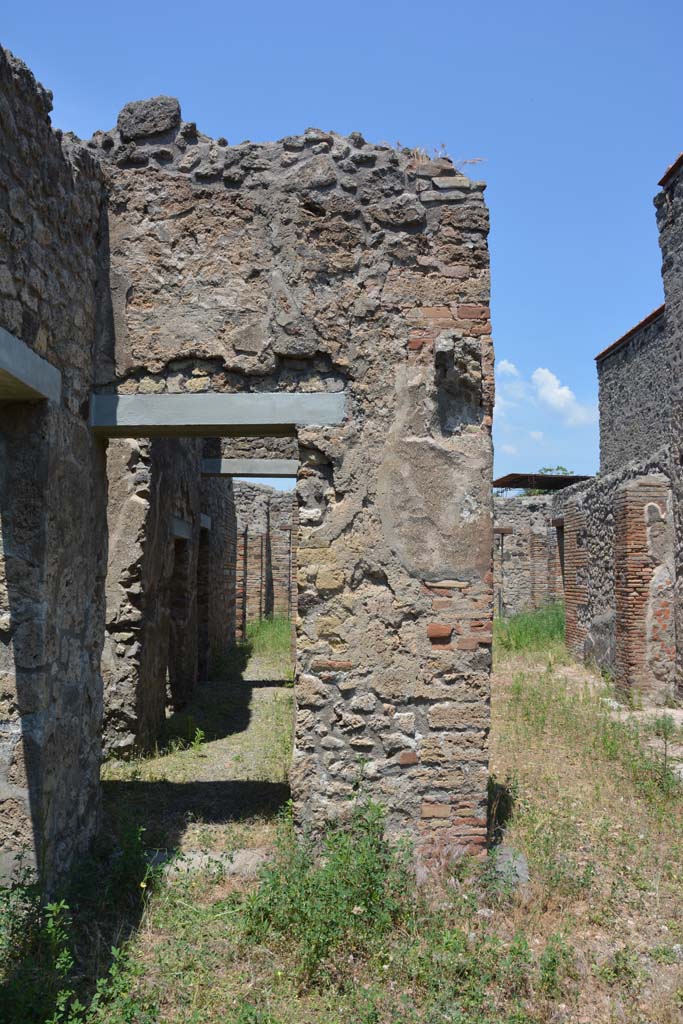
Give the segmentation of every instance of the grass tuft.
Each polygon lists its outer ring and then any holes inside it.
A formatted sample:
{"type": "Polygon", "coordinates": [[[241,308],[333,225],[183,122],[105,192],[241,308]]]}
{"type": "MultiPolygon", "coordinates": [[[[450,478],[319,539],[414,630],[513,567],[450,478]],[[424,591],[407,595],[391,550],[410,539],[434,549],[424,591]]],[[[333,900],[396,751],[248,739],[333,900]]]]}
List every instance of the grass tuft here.
{"type": "Polygon", "coordinates": [[[564,642],[565,632],[565,618],[564,603],[555,602],[537,610],[520,613],[507,619],[498,619],[494,621],[494,642],[502,651],[518,653],[528,651],[550,650],[555,646],[564,642]]]}

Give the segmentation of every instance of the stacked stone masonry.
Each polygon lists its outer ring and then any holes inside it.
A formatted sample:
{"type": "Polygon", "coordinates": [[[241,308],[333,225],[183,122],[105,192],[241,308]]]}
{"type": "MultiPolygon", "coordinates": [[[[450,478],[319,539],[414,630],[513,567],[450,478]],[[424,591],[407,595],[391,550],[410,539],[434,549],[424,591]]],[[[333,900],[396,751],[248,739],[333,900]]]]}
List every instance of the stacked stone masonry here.
{"type": "Polygon", "coordinates": [[[557,532],[552,522],[553,512],[552,497],[547,494],[508,498],[495,496],[494,501],[494,605],[498,614],[508,616],[532,609],[537,609],[562,598],[563,592],[561,559],[557,532]]]}
{"type": "Polygon", "coordinates": [[[291,492],[279,492],[270,487],[235,480],[234,489],[237,540],[235,568],[236,620],[237,637],[245,638],[247,624],[268,617],[292,617],[296,610],[296,547],[298,528],[298,507],[291,492]]]}
{"type": "MultiPolygon", "coordinates": [[[[163,561],[171,596],[155,598],[161,639],[180,623],[198,639],[207,629],[207,588],[200,586],[194,609],[177,605],[172,587],[201,568],[202,481],[183,490],[184,471],[154,491],[154,458],[190,466],[200,445],[171,439],[122,441],[111,449],[109,473],[122,508],[142,500],[133,520],[144,534],[107,577],[106,444],[87,429],[90,389],[111,394],[343,391],[346,413],[340,427],[299,427],[296,734],[291,781],[297,816],[315,826],[348,810],[362,768],[367,792],[387,806],[389,829],[414,839],[418,857],[427,864],[484,847],[492,594],[491,425],[493,386],[489,311],[488,219],[480,183],[470,181],[446,159],[433,160],[313,128],[275,143],[232,145],[203,136],[168,97],[127,105],[112,132],[98,132],[86,146],[49,128],[49,98],[22,64],[1,55],[0,324],[63,371],[62,402],[2,409],[2,561],[3,808],[0,847],[7,858],[28,841],[51,879],[63,871],[96,831],[103,706],[100,656],[106,633],[105,673],[128,733],[134,696],[122,686],[126,664],[146,655],[135,650],[135,629],[118,629],[136,606],[135,585],[167,542],[165,519],[155,535],[149,524],[154,503],[186,521],[186,547],[163,561]]],[[[203,506],[213,516],[227,505],[214,493],[203,506]]],[[[115,536],[112,559],[127,545],[115,536]]],[[[150,698],[149,719],[160,706],[150,698]]]]}
{"type": "Polygon", "coordinates": [[[555,514],[563,517],[566,626],[567,644],[575,654],[611,672],[621,692],[637,691],[648,701],[663,704],[675,698],[674,664],[675,646],[673,616],[674,602],[673,520],[668,452],[663,450],[643,465],[632,464],[619,471],[567,489],[555,499],[555,514]]]}
{"type": "Polygon", "coordinates": [[[670,474],[673,504],[674,546],[673,559],[675,568],[674,631],[677,638],[676,650],[676,689],[679,699],[683,697],[683,642],[679,638],[683,638],[683,383],[683,228],[683,161],[679,158],[660,183],[662,188],[655,198],[660,247],[662,256],[662,275],[665,295],[666,327],[670,340],[668,363],[669,374],[668,380],[671,391],[670,474]]]}
{"type": "Polygon", "coordinates": [[[652,453],[669,442],[672,393],[670,374],[670,357],[674,342],[667,328],[665,311],[663,306],[596,360],[599,387],[600,431],[600,464],[602,473],[612,473],[628,463],[646,460],[652,453]]]}

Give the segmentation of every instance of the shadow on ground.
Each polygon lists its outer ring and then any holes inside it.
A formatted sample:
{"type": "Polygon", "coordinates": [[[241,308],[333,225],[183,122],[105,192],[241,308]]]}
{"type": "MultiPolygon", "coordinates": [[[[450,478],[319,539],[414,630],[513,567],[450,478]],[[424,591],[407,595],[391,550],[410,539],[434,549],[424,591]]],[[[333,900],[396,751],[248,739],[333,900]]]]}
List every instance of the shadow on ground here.
{"type": "Polygon", "coordinates": [[[208,825],[219,825],[256,818],[274,818],[290,798],[290,789],[287,783],[253,780],[200,781],[180,783],[165,781],[148,782],[137,780],[128,782],[115,780],[103,783],[103,796],[107,817],[116,819],[119,809],[125,806],[127,814],[145,828],[145,845],[150,848],[173,850],[178,847],[189,824],[195,821],[208,825]]]}

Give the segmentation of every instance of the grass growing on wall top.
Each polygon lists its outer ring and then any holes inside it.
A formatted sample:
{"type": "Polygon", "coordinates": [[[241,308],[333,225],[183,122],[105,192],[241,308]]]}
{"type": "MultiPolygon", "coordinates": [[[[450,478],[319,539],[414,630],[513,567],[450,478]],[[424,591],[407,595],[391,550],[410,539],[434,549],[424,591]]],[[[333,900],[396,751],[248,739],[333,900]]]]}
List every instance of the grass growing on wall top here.
{"type": "Polygon", "coordinates": [[[537,610],[520,613],[507,619],[498,619],[494,621],[494,644],[501,650],[511,652],[536,651],[549,648],[564,642],[565,632],[565,610],[563,602],[554,602],[537,610]]]}

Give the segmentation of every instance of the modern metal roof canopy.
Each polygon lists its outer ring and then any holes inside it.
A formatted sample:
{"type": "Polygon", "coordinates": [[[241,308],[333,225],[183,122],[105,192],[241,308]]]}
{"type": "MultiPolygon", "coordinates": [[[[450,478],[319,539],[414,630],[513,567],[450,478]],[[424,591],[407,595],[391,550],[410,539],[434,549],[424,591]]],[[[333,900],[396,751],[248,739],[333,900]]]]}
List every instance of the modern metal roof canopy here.
{"type": "Polygon", "coordinates": [[[493,481],[493,488],[524,489],[537,489],[547,491],[555,491],[592,478],[590,476],[563,474],[537,474],[512,473],[493,481]]]}

